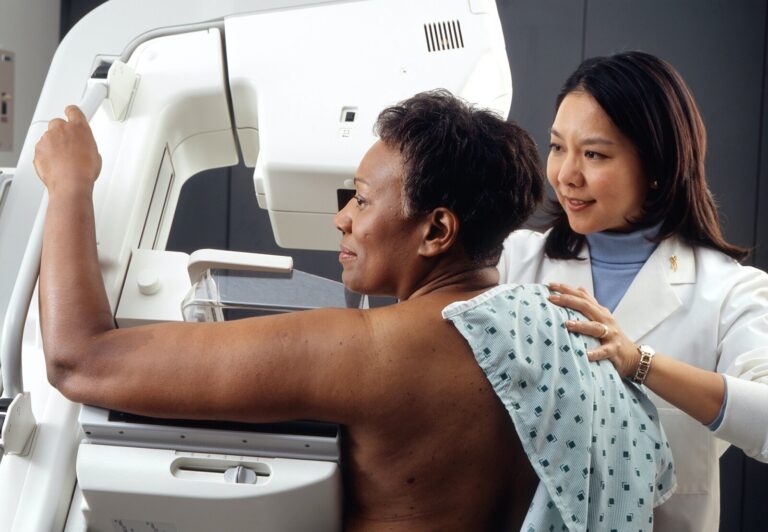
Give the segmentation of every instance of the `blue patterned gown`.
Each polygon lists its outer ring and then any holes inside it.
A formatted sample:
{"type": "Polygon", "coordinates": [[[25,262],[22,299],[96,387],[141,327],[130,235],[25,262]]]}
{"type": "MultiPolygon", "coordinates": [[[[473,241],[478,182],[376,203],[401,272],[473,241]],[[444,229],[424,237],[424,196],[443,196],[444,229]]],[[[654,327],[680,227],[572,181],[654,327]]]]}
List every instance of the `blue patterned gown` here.
{"type": "Polygon", "coordinates": [[[468,342],[477,360],[508,412],[527,455],[540,480],[521,530],[525,532],[576,531],[651,531],[653,527],[653,509],[672,495],[676,483],[669,444],[659,423],[656,409],[639,386],[621,379],[609,361],[590,363],[586,355],[587,348],[598,345],[596,339],[569,333],[565,327],[565,320],[585,319],[582,315],[548,302],[549,289],[543,285],[499,285],[470,300],[451,304],[443,310],[443,317],[451,321],[468,342]]]}

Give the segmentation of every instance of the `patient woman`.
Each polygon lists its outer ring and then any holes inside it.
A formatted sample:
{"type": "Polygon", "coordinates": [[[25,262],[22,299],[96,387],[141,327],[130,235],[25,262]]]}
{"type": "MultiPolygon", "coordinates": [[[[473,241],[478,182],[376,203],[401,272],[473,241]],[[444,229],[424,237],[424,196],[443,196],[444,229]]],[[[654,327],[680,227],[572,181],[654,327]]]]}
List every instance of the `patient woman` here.
{"type": "Polygon", "coordinates": [[[524,525],[579,529],[604,521],[630,523],[633,529],[651,529],[650,509],[666,497],[674,485],[667,447],[651,405],[637,389],[623,384],[609,363],[588,364],[585,339],[569,334],[563,324],[573,313],[549,303],[543,285],[497,287],[497,263],[505,236],[524,221],[541,197],[543,187],[534,143],[522,129],[440,91],[420,94],[382,112],[376,125],[380,138],[363,157],[355,177],[356,195],[334,218],[341,235],[340,256],[345,286],[357,292],[397,296],[399,304],[370,310],[328,309],[212,324],[171,323],[117,330],[102,284],[95,243],[92,192],[101,162],[87,122],[77,107],[68,107],[65,120],[53,120],[37,147],[35,167],[50,192],[40,279],[40,305],[49,382],[74,401],[156,417],[234,420],[248,422],[311,419],[345,424],[345,526],[347,530],[427,531],[514,530],[524,525]]]}

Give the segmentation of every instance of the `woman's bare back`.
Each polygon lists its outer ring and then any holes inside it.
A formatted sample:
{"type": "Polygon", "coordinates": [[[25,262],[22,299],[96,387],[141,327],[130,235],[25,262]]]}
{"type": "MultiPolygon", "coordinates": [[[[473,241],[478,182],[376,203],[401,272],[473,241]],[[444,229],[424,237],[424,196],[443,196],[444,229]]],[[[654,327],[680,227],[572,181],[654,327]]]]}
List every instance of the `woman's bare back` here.
{"type": "Polygon", "coordinates": [[[373,358],[360,354],[368,363],[377,364],[377,381],[369,385],[367,412],[361,410],[360,419],[348,425],[345,460],[346,529],[351,531],[508,530],[521,525],[538,481],[523,451],[511,420],[476,361],[467,343],[451,324],[441,319],[440,312],[451,299],[439,297],[403,303],[391,309],[382,309],[371,316],[377,345],[372,346],[373,358]]]}

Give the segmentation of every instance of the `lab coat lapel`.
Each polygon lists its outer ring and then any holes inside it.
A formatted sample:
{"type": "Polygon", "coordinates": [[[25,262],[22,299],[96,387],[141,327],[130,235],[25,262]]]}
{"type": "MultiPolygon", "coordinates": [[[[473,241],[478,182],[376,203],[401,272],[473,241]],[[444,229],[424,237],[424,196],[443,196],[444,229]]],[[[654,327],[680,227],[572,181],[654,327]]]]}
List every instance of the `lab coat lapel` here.
{"type": "Polygon", "coordinates": [[[541,277],[541,282],[547,284],[554,282],[569,285],[575,288],[582,287],[586,289],[590,293],[594,293],[591,269],[591,263],[588,251],[588,247],[584,245],[578,256],[579,260],[551,260],[548,267],[541,277]]]}
{"type": "Polygon", "coordinates": [[[620,326],[629,339],[636,342],[678,309],[683,304],[673,288],[675,284],[695,283],[695,257],[692,249],[674,236],[661,242],[640,270],[615,310],[614,315],[620,326]]]}

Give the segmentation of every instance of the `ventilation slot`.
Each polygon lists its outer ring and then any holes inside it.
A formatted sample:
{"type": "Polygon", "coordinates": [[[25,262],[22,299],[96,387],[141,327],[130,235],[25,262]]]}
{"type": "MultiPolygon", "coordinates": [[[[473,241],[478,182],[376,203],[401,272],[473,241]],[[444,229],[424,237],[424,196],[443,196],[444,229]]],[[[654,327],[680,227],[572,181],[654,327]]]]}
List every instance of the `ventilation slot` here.
{"type": "Polygon", "coordinates": [[[424,26],[425,37],[428,51],[430,52],[447,50],[460,48],[464,48],[464,43],[460,23],[457,19],[453,21],[441,22],[426,24],[424,26]]]}

